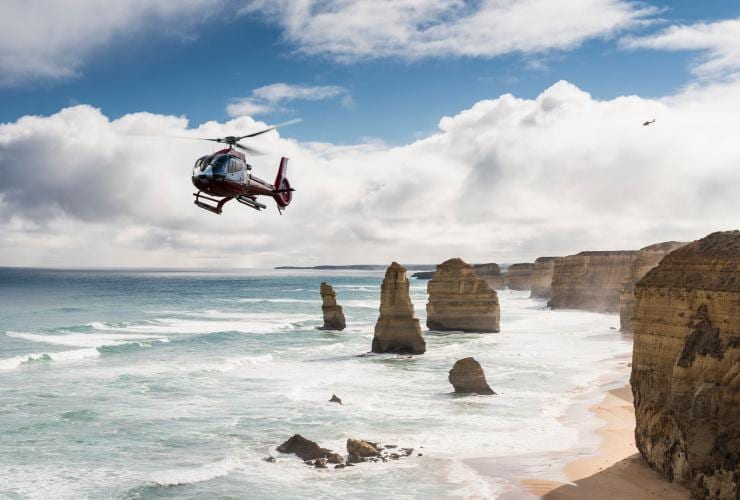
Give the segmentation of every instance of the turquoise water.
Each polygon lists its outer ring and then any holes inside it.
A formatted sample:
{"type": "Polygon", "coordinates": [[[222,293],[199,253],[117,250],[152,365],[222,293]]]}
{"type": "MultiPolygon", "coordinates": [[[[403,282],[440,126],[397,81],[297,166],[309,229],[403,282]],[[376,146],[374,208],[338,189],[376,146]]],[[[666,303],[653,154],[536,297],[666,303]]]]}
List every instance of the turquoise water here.
{"type": "MultiPolygon", "coordinates": [[[[0,269],[0,498],[330,498],[495,496],[515,484],[513,476],[479,478],[465,463],[466,458],[499,457],[504,471],[513,467],[521,474],[557,474],[543,457],[578,445],[580,427],[567,424],[562,418],[575,399],[615,367],[611,357],[629,352],[631,344],[614,331],[618,317],[574,311],[550,311],[526,292],[500,291],[502,333],[485,335],[427,333],[427,354],[411,358],[392,355],[358,356],[369,351],[378,305],[382,272],[251,271],[71,271],[0,269]],[[296,432],[340,452],[349,436],[416,448],[414,456],[397,462],[366,464],[343,470],[314,470],[293,456],[280,456],[274,448],[296,432]],[[455,360],[472,355],[481,362],[497,397],[454,396],[446,376],[455,360]],[[344,333],[317,331],[321,321],[319,282],[332,282],[349,323],[344,333]],[[327,403],[333,392],[344,400],[343,406],[327,403]],[[263,461],[268,454],[279,458],[274,464],[263,461]]],[[[423,326],[426,282],[412,281],[412,297],[423,326]]]]}

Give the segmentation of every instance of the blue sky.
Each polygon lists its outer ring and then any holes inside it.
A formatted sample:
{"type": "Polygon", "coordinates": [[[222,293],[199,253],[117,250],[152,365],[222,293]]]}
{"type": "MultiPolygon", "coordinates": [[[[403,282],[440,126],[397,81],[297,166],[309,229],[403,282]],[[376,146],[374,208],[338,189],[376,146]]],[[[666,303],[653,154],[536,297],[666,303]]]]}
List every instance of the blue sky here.
{"type": "MultiPolygon", "coordinates": [[[[209,19],[195,22],[180,33],[165,25],[134,34],[125,34],[93,48],[78,67],[74,76],[57,79],[35,79],[0,88],[0,122],[11,122],[26,114],[48,115],[72,104],[85,103],[98,107],[111,118],[138,111],[185,116],[193,126],[209,120],[226,121],[226,107],[233,98],[248,96],[253,89],[278,82],[307,86],[340,86],[350,103],[340,97],[314,101],[292,100],[278,111],[257,116],[264,121],[281,121],[299,115],[305,122],[285,132],[300,140],[352,144],[375,137],[394,145],[434,132],[440,117],[454,114],[480,100],[492,98],[508,92],[523,98],[532,98],[561,78],[570,81],[600,100],[631,94],[652,97],[672,94],[692,80],[691,63],[700,53],[693,51],[626,50],[619,46],[619,35],[586,39],[573,49],[524,54],[516,52],[492,57],[427,57],[410,61],[394,56],[340,63],[328,55],[299,53],[278,24],[255,15],[233,15],[234,8],[227,7],[209,19]]],[[[731,1],[685,1],[645,3],[661,10],[647,17],[652,24],[630,28],[627,35],[648,35],[673,24],[691,24],[740,16],[740,3],[731,1]]]]}

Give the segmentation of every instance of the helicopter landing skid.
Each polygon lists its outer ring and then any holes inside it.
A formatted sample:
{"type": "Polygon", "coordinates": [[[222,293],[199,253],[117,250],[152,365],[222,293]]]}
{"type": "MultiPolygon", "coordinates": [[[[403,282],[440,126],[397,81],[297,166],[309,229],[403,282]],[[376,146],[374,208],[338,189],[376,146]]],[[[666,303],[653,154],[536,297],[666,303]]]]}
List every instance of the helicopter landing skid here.
{"type": "Polygon", "coordinates": [[[237,201],[258,211],[266,208],[266,205],[260,203],[254,198],[241,195],[243,196],[237,196],[236,199],[237,201]]]}
{"type": "Polygon", "coordinates": [[[232,197],[226,197],[219,199],[214,198],[204,195],[200,191],[197,193],[193,193],[195,199],[194,204],[199,207],[217,214],[221,214],[223,205],[227,202],[234,198],[232,197]],[[208,203],[207,202],[215,203],[215,206],[208,203]]]}

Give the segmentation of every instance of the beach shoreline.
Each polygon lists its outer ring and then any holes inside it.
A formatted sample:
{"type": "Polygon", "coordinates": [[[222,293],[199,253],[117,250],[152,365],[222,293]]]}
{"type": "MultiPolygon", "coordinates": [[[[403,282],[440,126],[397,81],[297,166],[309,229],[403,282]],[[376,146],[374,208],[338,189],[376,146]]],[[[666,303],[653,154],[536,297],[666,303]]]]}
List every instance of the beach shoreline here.
{"type": "MultiPolygon", "coordinates": [[[[648,500],[667,499],[690,500],[690,492],[678,484],[670,482],[648,467],[638,452],[634,440],[635,419],[631,388],[629,384],[631,354],[615,356],[604,361],[614,364],[615,369],[604,376],[589,389],[574,396],[573,404],[561,418],[566,425],[580,428],[577,447],[537,457],[542,474],[533,471],[516,477],[516,483],[511,490],[498,497],[503,500],[514,500],[543,498],[548,500],[597,498],[604,500],[643,499],[648,500]]],[[[464,460],[465,464],[481,476],[493,482],[507,469],[500,458],[478,458],[464,460]]],[[[516,469],[509,469],[507,473],[515,473],[516,469]]]]}

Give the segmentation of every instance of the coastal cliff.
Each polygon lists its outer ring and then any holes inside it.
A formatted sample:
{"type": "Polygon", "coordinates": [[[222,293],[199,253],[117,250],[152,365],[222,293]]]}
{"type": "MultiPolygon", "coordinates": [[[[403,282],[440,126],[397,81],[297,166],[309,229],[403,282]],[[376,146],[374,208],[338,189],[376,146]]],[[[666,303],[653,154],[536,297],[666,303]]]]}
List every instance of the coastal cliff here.
{"type": "Polygon", "coordinates": [[[532,276],[534,264],[530,263],[517,263],[509,266],[505,275],[505,284],[507,288],[514,290],[531,290],[532,276]]]}
{"type": "Polygon", "coordinates": [[[553,308],[565,308],[586,310],[598,312],[619,312],[620,293],[624,284],[632,269],[632,264],[636,257],[638,251],[587,251],[555,260],[551,289],[551,297],[547,305],[553,308]]]}
{"type": "Polygon", "coordinates": [[[635,439],[638,448],[650,466],[670,479],[686,485],[697,498],[734,499],[739,498],[740,466],[740,231],[718,232],[671,252],[636,284],[633,324],[634,344],[631,383],[634,396],[636,419],[635,439]]]}
{"type": "Polygon", "coordinates": [[[427,313],[427,327],[432,330],[443,331],[491,332],[498,332],[500,313],[497,293],[489,287],[485,280],[478,275],[471,266],[458,258],[448,260],[437,266],[437,270],[427,286],[429,300],[426,307],[427,313]]]}
{"type": "Polygon", "coordinates": [[[343,313],[342,307],[337,304],[336,299],[336,293],[331,285],[323,281],[320,286],[320,292],[322,300],[322,310],[324,323],[320,330],[333,330],[342,331],[346,326],[345,317],[343,313]]]}
{"type": "Polygon", "coordinates": [[[398,353],[423,354],[426,349],[426,344],[420,328],[419,321],[414,315],[413,305],[410,299],[409,290],[409,281],[406,275],[406,269],[394,261],[387,269],[381,287],[381,296],[380,313],[375,327],[372,345],[372,352],[379,353],[391,352],[398,353]]]}
{"type": "Polygon", "coordinates": [[[540,257],[535,260],[532,272],[531,285],[531,298],[545,298],[549,299],[551,294],[551,287],[555,263],[557,257],[540,257]]]}
{"type": "Polygon", "coordinates": [[[632,332],[632,318],[634,303],[634,288],[636,283],[649,271],[660,263],[660,262],[668,253],[687,244],[684,242],[678,242],[671,241],[651,245],[640,249],[634,261],[629,275],[626,280],[620,293],[620,330],[623,332],[632,332]]]}
{"type": "Polygon", "coordinates": [[[504,276],[501,272],[499,264],[494,263],[487,263],[483,264],[473,264],[473,269],[480,277],[484,279],[490,288],[494,290],[505,289],[504,276]]]}

